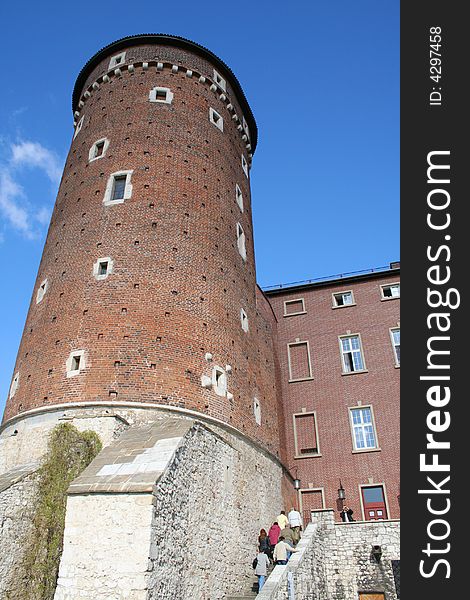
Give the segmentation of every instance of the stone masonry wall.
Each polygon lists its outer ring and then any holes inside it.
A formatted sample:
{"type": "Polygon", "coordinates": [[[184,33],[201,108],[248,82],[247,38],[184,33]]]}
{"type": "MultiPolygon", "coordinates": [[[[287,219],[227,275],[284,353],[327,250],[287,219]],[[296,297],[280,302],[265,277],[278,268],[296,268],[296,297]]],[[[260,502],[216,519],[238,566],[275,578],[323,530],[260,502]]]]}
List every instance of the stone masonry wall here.
{"type": "Polygon", "coordinates": [[[299,552],[293,555],[287,565],[276,566],[256,600],[289,600],[289,586],[293,587],[296,600],[357,600],[360,592],[384,593],[387,600],[397,600],[391,561],[400,559],[399,548],[400,523],[396,521],[376,521],[335,524],[333,510],[312,511],[312,523],[307,528],[301,541],[298,546],[299,552]],[[373,545],[380,545],[382,550],[382,559],[378,563],[371,554],[373,545]]]}
{"type": "Polygon", "coordinates": [[[18,480],[11,471],[8,475],[10,480],[6,482],[6,477],[0,477],[0,599],[5,600],[18,600],[19,596],[15,592],[15,584],[20,583],[25,576],[20,566],[32,531],[32,520],[35,496],[37,488],[35,474],[31,473],[18,480]]]}

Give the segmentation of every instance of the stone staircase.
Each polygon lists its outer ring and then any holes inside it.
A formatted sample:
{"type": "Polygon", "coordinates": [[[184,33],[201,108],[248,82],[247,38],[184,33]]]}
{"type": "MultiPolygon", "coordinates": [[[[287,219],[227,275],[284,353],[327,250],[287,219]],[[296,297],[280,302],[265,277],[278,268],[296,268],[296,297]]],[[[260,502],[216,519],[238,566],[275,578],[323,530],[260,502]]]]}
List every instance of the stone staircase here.
{"type": "MultiPolygon", "coordinates": [[[[226,596],[224,600],[251,600],[255,598],[258,594],[258,577],[255,575],[253,575],[251,583],[251,589],[249,582],[246,590],[240,592],[229,596],[226,596]]],[[[267,579],[270,575],[274,567],[271,563],[268,569],[267,574],[267,579]]]]}

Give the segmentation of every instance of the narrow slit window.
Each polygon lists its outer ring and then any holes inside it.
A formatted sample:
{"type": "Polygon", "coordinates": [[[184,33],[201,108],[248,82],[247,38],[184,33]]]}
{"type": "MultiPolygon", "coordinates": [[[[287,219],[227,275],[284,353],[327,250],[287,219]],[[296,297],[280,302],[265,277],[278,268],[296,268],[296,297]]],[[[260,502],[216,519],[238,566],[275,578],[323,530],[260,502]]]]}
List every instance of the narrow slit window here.
{"type": "Polygon", "coordinates": [[[72,351],[69,356],[66,362],[66,372],[67,378],[73,377],[81,373],[85,367],[85,358],[83,349],[76,351],[72,351]]]}
{"type": "Polygon", "coordinates": [[[236,186],[236,200],[239,207],[242,212],[244,211],[243,199],[243,195],[241,190],[237,183],[236,186]]]}
{"type": "Polygon", "coordinates": [[[240,312],[241,320],[241,324],[243,331],[248,332],[249,328],[248,317],[244,309],[242,308],[240,312]]]}
{"type": "Polygon", "coordinates": [[[245,234],[242,227],[239,222],[238,224],[237,222],[237,244],[238,250],[244,261],[245,260],[246,260],[247,255],[246,254],[246,245],[245,234]]]}
{"type": "Polygon", "coordinates": [[[106,275],[108,270],[108,263],[106,260],[105,262],[101,262],[99,265],[99,272],[98,270],[99,275],[106,275]]]}
{"type": "Polygon", "coordinates": [[[226,372],[221,367],[215,366],[212,373],[212,382],[213,388],[216,394],[220,396],[225,396],[227,392],[227,379],[226,372]]]}
{"type": "Polygon", "coordinates": [[[80,370],[80,366],[81,358],[80,356],[76,356],[72,357],[72,370],[76,371],[80,370]]]}
{"type": "Polygon", "coordinates": [[[48,287],[48,282],[46,278],[41,284],[38,289],[36,299],[36,303],[39,304],[43,299],[48,287]]]}
{"type": "Polygon", "coordinates": [[[246,160],[244,155],[242,154],[241,158],[242,168],[247,178],[248,178],[248,164],[246,160]]]}
{"type": "Polygon", "coordinates": [[[261,426],[261,408],[259,400],[256,398],[254,398],[253,405],[253,410],[255,418],[255,421],[258,426],[261,426]]]}
{"type": "Polygon", "coordinates": [[[361,342],[359,335],[355,335],[351,336],[340,338],[341,350],[342,357],[343,373],[351,373],[365,370],[361,342]]]}
{"type": "Polygon", "coordinates": [[[18,388],[19,382],[19,373],[20,372],[16,373],[12,381],[9,394],[9,399],[12,399],[14,396],[18,388]]]}

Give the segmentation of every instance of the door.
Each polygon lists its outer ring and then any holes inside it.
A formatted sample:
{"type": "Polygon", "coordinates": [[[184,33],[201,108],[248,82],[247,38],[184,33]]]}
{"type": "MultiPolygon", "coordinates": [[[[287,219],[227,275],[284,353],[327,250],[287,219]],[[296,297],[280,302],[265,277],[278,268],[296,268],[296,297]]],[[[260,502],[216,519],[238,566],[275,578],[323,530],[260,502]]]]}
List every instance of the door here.
{"type": "Polygon", "coordinates": [[[383,487],[381,486],[371,486],[369,487],[363,487],[362,492],[365,520],[383,520],[388,518],[385,502],[383,487]]]}
{"type": "Polygon", "coordinates": [[[384,593],[364,593],[360,592],[359,595],[359,600],[385,600],[385,596],[384,593]]]}

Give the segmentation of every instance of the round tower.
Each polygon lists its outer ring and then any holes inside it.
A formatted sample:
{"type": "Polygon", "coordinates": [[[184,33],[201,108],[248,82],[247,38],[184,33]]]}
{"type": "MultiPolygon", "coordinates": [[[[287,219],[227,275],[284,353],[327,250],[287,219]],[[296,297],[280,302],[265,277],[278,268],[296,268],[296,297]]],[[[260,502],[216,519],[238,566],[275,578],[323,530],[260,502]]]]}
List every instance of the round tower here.
{"type": "Polygon", "coordinates": [[[202,46],[178,37],[148,34],[125,38],[106,46],[91,58],[79,74],[73,94],[74,133],[54,209],[16,363],[4,417],[7,424],[64,406],[153,406],[206,415],[230,425],[277,454],[278,450],[278,419],[271,317],[263,299],[257,303],[250,190],[250,167],[257,140],[257,125],[239,82],[226,64],[202,46]]]}

